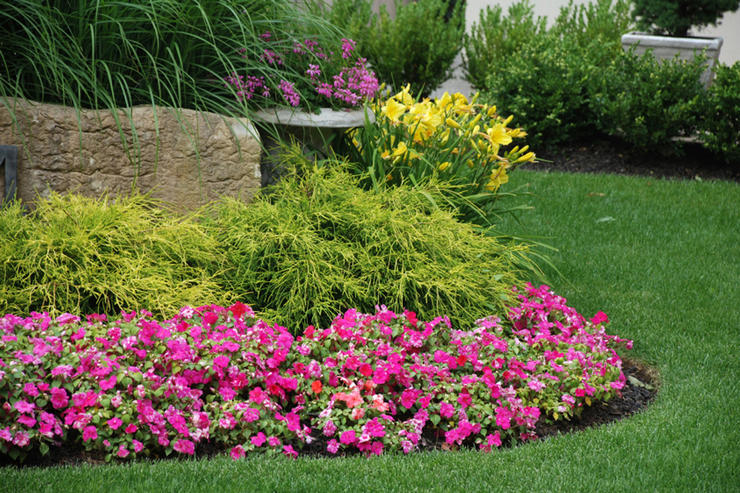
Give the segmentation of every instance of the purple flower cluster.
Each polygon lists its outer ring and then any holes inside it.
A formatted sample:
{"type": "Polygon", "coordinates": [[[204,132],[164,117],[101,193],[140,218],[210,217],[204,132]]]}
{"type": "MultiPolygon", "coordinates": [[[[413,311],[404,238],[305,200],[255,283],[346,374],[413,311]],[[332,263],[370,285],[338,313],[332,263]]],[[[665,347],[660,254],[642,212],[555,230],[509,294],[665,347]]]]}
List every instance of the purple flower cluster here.
{"type": "Polygon", "coordinates": [[[300,96],[295,90],[294,84],[284,80],[281,80],[279,87],[286,102],[287,102],[292,106],[297,107],[300,103],[300,96]]]}
{"type": "Polygon", "coordinates": [[[233,86],[236,90],[236,97],[240,102],[244,99],[251,100],[256,94],[266,98],[270,98],[270,91],[265,82],[264,77],[247,76],[246,79],[243,75],[233,74],[225,78],[227,88],[233,86]]]}
{"type": "MultiPolygon", "coordinates": [[[[367,69],[365,59],[355,57],[354,52],[357,42],[343,37],[341,47],[341,59],[326,52],[317,41],[310,39],[294,43],[292,50],[283,53],[267,48],[262,51],[259,60],[274,68],[288,68],[307,67],[301,71],[309,78],[292,81],[282,78],[278,83],[266,82],[264,77],[244,76],[234,74],[225,78],[226,86],[235,90],[238,101],[253,100],[257,95],[268,99],[282,96],[282,100],[294,107],[299,106],[304,98],[317,104],[344,107],[356,107],[375,97],[378,90],[378,81],[373,72],[367,69]]],[[[271,33],[264,33],[261,38],[271,44],[273,40],[271,33]]],[[[240,53],[247,51],[241,48],[240,53]]]]}
{"type": "Polygon", "coordinates": [[[317,93],[327,98],[333,98],[342,102],[351,107],[359,105],[363,101],[372,99],[378,91],[379,85],[374,73],[367,70],[366,65],[366,59],[360,58],[353,67],[345,68],[337,75],[333,75],[333,84],[324,83],[319,85],[316,89],[317,93]]]}

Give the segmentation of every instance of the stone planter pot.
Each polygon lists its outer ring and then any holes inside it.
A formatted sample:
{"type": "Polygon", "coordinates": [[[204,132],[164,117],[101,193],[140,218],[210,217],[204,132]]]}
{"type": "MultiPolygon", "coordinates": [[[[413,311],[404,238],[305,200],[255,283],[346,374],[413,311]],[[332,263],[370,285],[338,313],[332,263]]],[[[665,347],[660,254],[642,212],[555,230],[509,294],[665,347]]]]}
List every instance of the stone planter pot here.
{"type": "Polygon", "coordinates": [[[263,186],[273,183],[278,179],[281,173],[277,166],[275,156],[279,148],[279,140],[289,142],[293,139],[300,143],[306,153],[315,153],[322,157],[328,156],[331,143],[340,138],[343,133],[352,128],[364,126],[366,119],[371,122],[375,122],[375,115],[370,109],[344,110],[335,110],[323,107],[318,114],[289,109],[268,109],[255,112],[252,116],[259,130],[266,154],[261,161],[261,173],[263,186]]]}
{"type": "Polygon", "coordinates": [[[706,88],[710,85],[713,77],[713,67],[717,64],[720,50],[723,43],[723,38],[680,37],[660,36],[634,32],[623,35],[621,39],[623,48],[628,50],[634,47],[635,53],[641,55],[650,49],[657,59],[672,59],[678,54],[681,59],[691,60],[698,54],[705,53],[707,57],[706,68],[700,79],[706,88]]]}

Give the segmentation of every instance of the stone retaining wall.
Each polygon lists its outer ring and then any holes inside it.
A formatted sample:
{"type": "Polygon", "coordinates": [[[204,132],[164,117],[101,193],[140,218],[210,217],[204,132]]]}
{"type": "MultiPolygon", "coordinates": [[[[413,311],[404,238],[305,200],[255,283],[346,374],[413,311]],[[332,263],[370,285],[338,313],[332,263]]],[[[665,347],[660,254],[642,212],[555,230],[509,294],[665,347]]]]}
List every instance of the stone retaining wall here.
{"type": "MultiPolygon", "coordinates": [[[[31,205],[37,195],[46,196],[51,192],[78,192],[90,196],[128,194],[134,188],[167,202],[183,213],[224,195],[250,200],[260,187],[260,143],[257,131],[248,120],[223,117],[217,114],[150,106],[132,107],[129,115],[121,109],[116,116],[109,110],[83,110],[78,114],[74,108],[10,99],[0,99],[0,144],[19,146],[17,195],[24,202],[31,205]],[[132,122],[139,145],[134,145],[132,122]]],[[[4,173],[0,173],[0,191],[4,189],[4,173]]]]}

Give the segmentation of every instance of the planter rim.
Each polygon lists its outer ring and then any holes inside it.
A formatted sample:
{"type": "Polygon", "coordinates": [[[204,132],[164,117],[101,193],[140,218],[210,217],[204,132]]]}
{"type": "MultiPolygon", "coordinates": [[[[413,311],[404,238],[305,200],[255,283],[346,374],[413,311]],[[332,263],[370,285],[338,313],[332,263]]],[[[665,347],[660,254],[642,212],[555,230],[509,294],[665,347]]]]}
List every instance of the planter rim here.
{"type": "Polygon", "coordinates": [[[644,46],[666,46],[678,48],[719,50],[723,43],[723,37],[677,37],[661,35],[657,35],[639,32],[632,32],[622,35],[621,40],[623,44],[634,44],[639,43],[644,46]]]}
{"type": "Polygon", "coordinates": [[[296,109],[278,108],[271,108],[257,111],[253,113],[254,119],[261,122],[302,127],[345,128],[349,128],[361,126],[365,124],[367,109],[367,119],[371,122],[375,122],[375,116],[373,112],[370,108],[366,108],[351,110],[336,110],[328,108],[321,108],[319,113],[311,113],[296,109]]]}

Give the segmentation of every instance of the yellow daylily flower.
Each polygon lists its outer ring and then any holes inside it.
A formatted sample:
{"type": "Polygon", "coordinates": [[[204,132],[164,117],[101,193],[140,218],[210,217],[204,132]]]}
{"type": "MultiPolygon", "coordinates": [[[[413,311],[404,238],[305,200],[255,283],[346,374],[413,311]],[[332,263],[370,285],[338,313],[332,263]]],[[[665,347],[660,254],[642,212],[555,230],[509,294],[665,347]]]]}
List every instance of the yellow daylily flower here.
{"type": "Polygon", "coordinates": [[[409,106],[414,103],[414,98],[410,94],[410,84],[407,84],[400,92],[393,96],[393,98],[398,100],[405,105],[409,106]]]}
{"type": "Polygon", "coordinates": [[[442,163],[438,166],[439,171],[444,171],[452,164],[448,161],[446,161],[442,163]]]}
{"type": "Polygon", "coordinates": [[[391,122],[396,123],[400,122],[400,118],[406,111],[407,107],[403,104],[391,98],[382,106],[381,111],[384,116],[391,120],[391,122]]]}
{"type": "Polygon", "coordinates": [[[507,183],[509,180],[509,178],[504,167],[499,167],[498,169],[493,171],[488,182],[485,187],[488,190],[494,192],[503,184],[507,183]]]}
{"type": "Polygon", "coordinates": [[[452,103],[452,98],[449,93],[445,91],[441,98],[436,99],[435,101],[435,105],[440,108],[444,110],[446,110],[450,107],[452,106],[453,102],[452,103]]]}
{"type": "Polygon", "coordinates": [[[487,129],[486,132],[491,143],[501,145],[507,145],[512,142],[512,138],[508,133],[504,125],[499,123],[487,129]]]}

